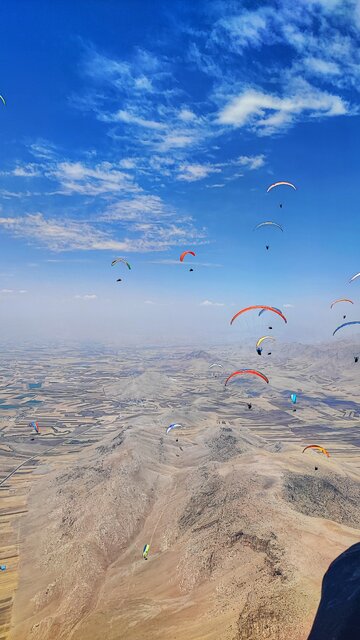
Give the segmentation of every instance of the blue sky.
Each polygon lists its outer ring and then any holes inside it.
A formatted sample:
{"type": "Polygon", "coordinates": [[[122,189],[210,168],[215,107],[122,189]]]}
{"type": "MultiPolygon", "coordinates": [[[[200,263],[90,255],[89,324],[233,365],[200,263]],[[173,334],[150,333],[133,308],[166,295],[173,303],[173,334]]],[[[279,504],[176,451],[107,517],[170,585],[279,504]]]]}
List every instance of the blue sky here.
{"type": "MultiPolygon", "coordinates": [[[[269,304],[289,310],[289,326],[278,331],[284,339],[327,339],[343,314],[329,311],[330,301],[348,295],[357,302],[358,284],[346,284],[351,275],[360,270],[359,255],[358,175],[360,58],[360,1],[200,2],[126,1],[52,2],[4,1],[0,9],[1,92],[7,105],[0,104],[1,147],[0,218],[0,304],[4,337],[103,338],[129,343],[237,339],[260,329],[244,321],[239,332],[230,336],[228,322],[235,310],[250,304],[269,304]],[[178,259],[184,248],[196,251],[193,274],[178,259]],[[297,191],[283,187],[266,194],[267,186],[278,179],[295,182],[297,191]],[[283,224],[284,232],[253,228],[266,219],[283,224]],[[130,273],[121,265],[111,269],[112,258],[124,255],[134,267],[130,273]]],[[[355,304],[350,317],[357,320],[355,304]]]]}

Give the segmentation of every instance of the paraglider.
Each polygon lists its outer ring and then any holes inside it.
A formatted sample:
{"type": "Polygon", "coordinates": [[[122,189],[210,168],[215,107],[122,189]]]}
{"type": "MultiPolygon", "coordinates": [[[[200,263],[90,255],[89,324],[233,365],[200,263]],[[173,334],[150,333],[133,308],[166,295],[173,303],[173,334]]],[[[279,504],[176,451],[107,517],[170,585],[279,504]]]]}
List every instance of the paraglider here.
{"type": "Polygon", "coordinates": [[[196,255],[193,251],[187,250],[188,251],[184,251],[180,256],[180,261],[183,262],[185,257],[190,254],[191,255],[195,257],[196,255]]]}
{"type": "MultiPolygon", "coordinates": [[[[191,255],[195,257],[196,255],[193,251],[189,250],[185,251],[180,255],[180,261],[183,262],[185,257],[190,254],[191,255]]],[[[190,267],[189,272],[193,272],[194,271],[192,267],[191,269],[190,267]]]]}
{"type": "Polygon", "coordinates": [[[336,332],[343,328],[347,326],[353,325],[360,324],[360,321],[350,321],[352,322],[348,322],[344,323],[337,327],[333,333],[333,337],[336,333],[336,332]]]}
{"type": "MultiPolygon", "coordinates": [[[[270,221],[267,221],[260,223],[253,229],[256,230],[264,226],[278,228],[279,230],[283,232],[283,229],[281,225],[275,222],[270,221]]],[[[270,245],[268,244],[266,244],[266,250],[269,250],[270,245]]]]}
{"type": "Polygon", "coordinates": [[[276,339],[274,337],[270,336],[261,336],[256,343],[256,347],[257,351],[258,349],[264,340],[271,340],[275,341],[276,339]]]}
{"type": "Polygon", "coordinates": [[[330,456],[329,452],[324,448],[319,445],[308,445],[303,449],[303,453],[308,449],[313,449],[320,452],[325,455],[329,458],[330,456]]]}
{"type": "Polygon", "coordinates": [[[347,302],[353,304],[355,303],[350,299],[342,298],[343,299],[338,299],[332,302],[330,308],[332,309],[334,305],[339,303],[342,302],[347,302]]]}
{"type": "Polygon", "coordinates": [[[256,230],[264,226],[273,226],[280,229],[283,233],[283,227],[279,224],[275,222],[271,221],[267,221],[260,223],[253,229],[256,230]]]}
{"type": "Polygon", "coordinates": [[[148,557],[150,546],[149,544],[145,544],[143,550],[143,554],[142,554],[144,559],[147,560],[148,558],[148,557]]]}
{"type": "Polygon", "coordinates": [[[34,429],[34,430],[38,435],[40,432],[40,431],[38,423],[35,421],[33,421],[29,423],[29,426],[34,429]]]}
{"type": "Polygon", "coordinates": [[[120,257],[115,259],[111,262],[111,266],[115,266],[117,263],[121,262],[125,264],[128,268],[130,270],[131,270],[131,266],[130,265],[125,258],[120,257]]]}
{"type": "Polygon", "coordinates": [[[0,566],[0,571],[5,571],[7,568],[7,566],[3,564],[1,565],[0,566]]]}
{"type": "Polygon", "coordinates": [[[177,423],[172,423],[166,430],[166,434],[167,434],[173,429],[177,428],[181,428],[182,426],[181,424],[177,423]]]}
{"type": "Polygon", "coordinates": [[[3,103],[5,107],[6,105],[6,103],[4,98],[1,94],[0,96],[0,99],[3,103]]]}
{"type": "Polygon", "coordinates": [[[267,377],[262,373],[257,370],[249,369],[242,369],[234,372],[229,375],[224,384],[225,388],[230,379],[231,379],[235,376],[240,375],[254,375],[259,377],[265,381],[266,383],[270,383],[267,377]]]}
{"type": "Polygon", "coordinates": [[[358,356],[354,356],[354,360],[356,364],[357,363],[359,359],[359,357],[358,356]]]}
{"type": "Polygon", "coordinates": [[[291,398],[291,402],[294,404],[296,404],[297,400],[297,394],[293,393],[291,393],[290,398],[291,398]]]}
{"type": "MultiPolygon", "coordinates": [[[[242,314],[248,311],[255,309],[261,309],[270,311],[278,315],[283,319],[286,324],[287,322],[286,318],[282,313],[282,312],[277,309],[276,308],[262,305],[255,305],[253,306],[247,307],[242,309],[234,315],[230,322],[231,326],[232,325],[235,319],[242,314]]],[[[268,328],[271,329],[271,327],[268,328]]]]}
{"type": "Polygon", "coordinates": [[[223,368],[223,365],[218,363],[215,363],[211,364],[209,368],[211,369],[211,368],[215,367],[219,367],[223,368]]]}
{"type": "Polygon", "coordinates": [[[296,186],[292,183],[287,181],[278,181],[280,182],[276,182],[270,185],[267,190],[267,194],[269,192],[276,187],[281,186],[281,185],[288,186],[294,189],[295,190],[297,190],[296,186]]]}
{"type": "Polygon", "coordinates": [[[123,280],[120,278],[115,281],[120,282],[123,280]]]}
{"type": "Polygon", "coordinates": [[[360,276],[360,272],[357,273],[353,276],[350,278],[349,283],[350,283],[356,279],[360,276]]]}
{"type": "MultiPolygon", "coordinates": [[[[340,299],[338,299],[332,302],[330,308],[332,309],[334,305],[338,304],[339,303],[345,302],[353,304],[355,303],[352,300],[344,298],[340,299]]],[[[343,319],[346,319],[346,315],[343,315],[343,319]]]]}

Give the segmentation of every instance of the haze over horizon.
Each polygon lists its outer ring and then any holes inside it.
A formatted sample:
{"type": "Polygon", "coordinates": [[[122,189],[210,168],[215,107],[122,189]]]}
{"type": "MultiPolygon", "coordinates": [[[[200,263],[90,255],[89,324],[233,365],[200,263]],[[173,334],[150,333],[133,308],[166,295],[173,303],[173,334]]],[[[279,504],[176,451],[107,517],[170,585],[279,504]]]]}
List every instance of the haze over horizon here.
{"type": "Polygon", "coordinates": [[[3,337],[15,340],[100,340],[126,344],[186,344],[196,342],[229,342],[252,339],[268,322],[255,316],[230,328],[229,318],[244,305],[268,304],[281,308],[289,319],[287,327],[277,320],[275,329],[280,341],[327,341],[342,318],[342,310],[329,310],[332,299],[345,296],[355,300],[347,319],[359,319],[358,282],[348,283],[349,277],[359,271],[358,246],[360,223],[357,209],[360,61],[360,2],[332,0],[270,3],[198,2],[131,2],[49,3],[38,1],[3,2],[0,22],[3,63],[0,91],[7,103],[0,105],[1,149],[0,225],[2,241],[0,260],[0,304],[3,337]],[[266,194],[267,187],[276,180],[291,180],[298,191],[283,187],[266,194]],[[285,230],[253,230],[257,223],[275,219],[285,230]],[[194,250],[196,257],[181,265],[178,257],[185,248],[194,250]],[[133,268],[109,266],[116,256],[125,256],[133,268]]]}

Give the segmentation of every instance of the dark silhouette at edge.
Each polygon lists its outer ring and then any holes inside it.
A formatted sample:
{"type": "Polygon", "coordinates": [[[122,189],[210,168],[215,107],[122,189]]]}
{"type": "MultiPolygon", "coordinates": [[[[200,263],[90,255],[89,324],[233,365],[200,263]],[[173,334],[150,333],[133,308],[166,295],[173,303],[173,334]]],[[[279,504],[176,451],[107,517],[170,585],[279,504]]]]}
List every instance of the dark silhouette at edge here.
{"type": "Polygon", "coordinates": [[[360,640],[360,543],[356,543],[335,559],[330,565],[323,578],[320,604],[318,608],[308,640],[360,640]]]}

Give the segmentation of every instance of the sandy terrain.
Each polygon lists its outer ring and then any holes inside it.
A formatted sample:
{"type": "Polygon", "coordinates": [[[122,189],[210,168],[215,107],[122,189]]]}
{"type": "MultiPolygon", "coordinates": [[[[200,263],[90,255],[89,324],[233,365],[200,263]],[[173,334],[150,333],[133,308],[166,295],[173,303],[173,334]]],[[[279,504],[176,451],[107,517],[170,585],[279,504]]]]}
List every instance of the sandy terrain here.
{"type": "MultiPolygon", "coordinates": [[[[289,347],[286,357],[261,360],[261,369],[270,379],[269,386],[259,381],[235,383],[224,390],[223,379],[235,367],[260,365],[252,353],[221,348],[203,351],[176,350],[107,357],[74,362],[65,357],[60,374],[67,380],[66,371],[77,371],[56,406],[58,420],[44,429],[44,440],[36,440],[36,457],[3,483],[2,558],[5,549],[16,558],[0,587],[2,602],[9,601],[2,622],[3,638],[14,640],[96,639],[159,640],[306,640],[319,600],[322,577],[332,559],[359,539],[360,521],[359,407],[356,402],[359,392],[351,360],[352,346],[344,344],[331,352],[328,347],[289,347]],[[314,443],[325,445],[332,458],[311,452],[301,453],[304,445],[314,443]],[[78,423],[66,422],[70,399],[77,404],[78,423]],[[288,397],[292,389],[300,395],[296,413],[288,397]],[[178,420],[185,427],[165,434],[167,425],[178,420]],[[209,370],[210,362],[223,362],[224,372],[209,370]],[[12,510],[26,511],[11,524],[8,515],[12,510]],[[151,544],[148,560],[141,558],[144,543],[151,544]],[[10,538],[17,543],[11,552],[10,538]],[[13,607],[11,602],[19,578],[13,607]]],[[[3,432],[1,455],[9,470],[30,457],[32,443],[15,416],[3,432]]],[[[50,376],[53,385],[64,384],[55,370],[47,373],[39,396],[51,413],[50,376]]]]}

